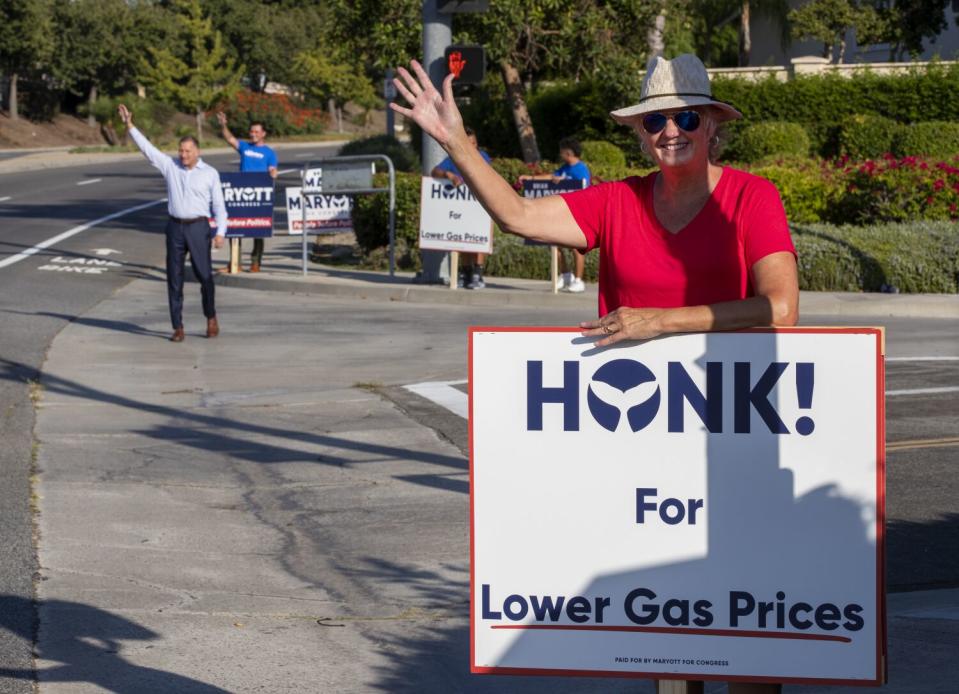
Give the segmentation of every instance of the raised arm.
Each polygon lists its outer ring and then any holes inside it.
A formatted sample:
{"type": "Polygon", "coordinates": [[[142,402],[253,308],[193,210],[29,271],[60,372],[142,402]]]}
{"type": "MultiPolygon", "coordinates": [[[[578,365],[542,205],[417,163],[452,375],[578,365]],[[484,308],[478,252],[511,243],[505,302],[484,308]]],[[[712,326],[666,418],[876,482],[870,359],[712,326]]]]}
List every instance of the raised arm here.
{"type": "Polygon", "coordinates": [[[504,231],[543,242],[582,249],[586,247],[586,239],[564,201],[558,196],[530,199],[519,197],[511,186],[485,162],[478,149],[472,146],[464,129],[462,119],[452,95],[452,73],[444,80],[442,96],[436,89],[419,63],[413,60],[411,64],[415,76],[402,67],[397,68],[400,77],[393,80],[399,92],[411,107],[407,108],[394,102],[389,105],[393,110],[413,120],[449,154],[472,192],[504,231]]]}
{"type": "Polygon", "coordinates": [[[239,142],[228,128],[227,121],[227,115],[221,111],[217,113],[218,122],[221,126],[221,136],[235,149],[239,149],[239,142]]]}
{"type": "Polygon", "coordinates": [[[125,105],[121,104],[118,107],[118,114],[131,137],[140,150],[152,165],[165,174],[175,165],[171,157],[163,153],[154,146],[134,125],[132,113],[125,105]]]}

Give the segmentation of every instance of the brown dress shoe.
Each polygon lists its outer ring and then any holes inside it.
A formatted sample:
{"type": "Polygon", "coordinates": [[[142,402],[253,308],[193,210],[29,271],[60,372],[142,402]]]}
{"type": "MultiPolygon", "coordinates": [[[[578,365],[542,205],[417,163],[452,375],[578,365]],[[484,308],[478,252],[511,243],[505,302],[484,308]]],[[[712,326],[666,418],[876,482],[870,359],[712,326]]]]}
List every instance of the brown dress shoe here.
{"type": "Polygon", "coordinates": [[[180,342],[184,341],[185,337],[184,329],[182,327],[175,329],[172,335],[169,339],[172,342],[180,342]]]}
{"type": "Polygon", "coordinates": [[[260,272],[260,265],[257,263],[252,263],[249,268],[249,272],[253,273],[257,273],[260,272]]]}
{"type": "Polygon", "coordinates": [[[219,332],[219,327],[218,322],[216,316],[208,319],[207,323],[207,327],[206,338],[214,338],[218,336],[219,332]]]}

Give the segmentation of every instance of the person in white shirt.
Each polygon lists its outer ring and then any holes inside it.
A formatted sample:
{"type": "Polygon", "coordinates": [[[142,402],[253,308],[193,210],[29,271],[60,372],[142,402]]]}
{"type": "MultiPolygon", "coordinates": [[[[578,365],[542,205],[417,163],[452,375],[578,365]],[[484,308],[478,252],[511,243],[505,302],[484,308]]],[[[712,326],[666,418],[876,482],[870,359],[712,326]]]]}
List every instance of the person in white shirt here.
{"type": "Polygon", "coordinates": [[[174,331],[169,340],[182,343],[185,336],[182,319],[184,268],[185,254],[189,251],[193,271],[201,286],[203,312],[207,319],[206,337],[213,338],[220,333],[215,309],[213,276],[211,263],[211,231],[209,220],[212,209],[217,230],[212,242],[216,248],[222,247],[227,229],[227,215],[218,171],[200,160],[198,144],[195,138],[187,136],[180,139],[177,159],[163,154],[133,125],[132,114],[124,104],[118,107],[119,115],[133,140],[150,163],[160,171],[167,183],[169,218],[166,227],[166,268],[170,314],[174,331]]]}

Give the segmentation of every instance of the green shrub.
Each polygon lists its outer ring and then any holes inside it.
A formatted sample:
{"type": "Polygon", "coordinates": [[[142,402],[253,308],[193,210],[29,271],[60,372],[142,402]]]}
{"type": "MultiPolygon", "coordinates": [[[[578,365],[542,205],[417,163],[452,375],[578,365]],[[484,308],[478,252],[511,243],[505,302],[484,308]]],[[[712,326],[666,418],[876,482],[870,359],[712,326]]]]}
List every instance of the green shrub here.
{"type": "Polygon", "coordinates": [[[176,112],[172,106],[152,99],[141,98],[134,94],[127,94],[120,96],[101,96],[91,106],[85,105],[80,109],[81,115],[92,114],[106,132],[121,133],[123,128],[117,112],[119,104],[125,104],[133,114],[135,126],[149,138],[154,141],[169,133],[171,129],[171,122],[176,112]]]}
{"type": "MultiPolygon", "coordinates": [[[[389,199],[388,192],[355,196],[352,215],[353,225],[358,245],[368,253],[377,248],[388,245],[389,239],[389,199]]],[[[396,178],[396,196],[395,231],[398,247],[401,239],[406,248],[416,248],[419,235],[419,211],[421,182],[421,175],[412,173],[397,173],[396,178]]],[[[389,182],[387,174],[377,174],[374,178],[374,185],[378,187],[387,187],[389,182]]]]}
{"type": "Polygon", "coordinates": [[[208,122],[213,132],[219,132],[220,128],[215,116],[217,111],[222,111],[227,114],[229,126],[234,135],[244,135],[253,122],[261,122],[270,136],[281,136],[301,134],[321,134],[326,130],[329,118],[327,113],[319,109],[305,107],[283,94],[270,94],[243,90],[238,92],[230,99],[218,105],[208,113],[208,122]]]}
{"type": "Polygon", "coordinates": [[[396,171],[416,173],[420,172],[420,159],[412,149],[395,138],[387,135],[379,135],[372,137],[351,141],[342,147],[339,154],[343,156],[370,155],[374,154],[389,156],[396,171]]]}
{"type": "Polygon", "coordinates": [[[538,165],[529,165],[517,158],[497,157],[492,160],[491,164],[492,168],[517,190],[522,189],[518,182],[519,176],[527,174],[533,175],[553,172],[557,167],[547,160],[542,160],[538,165]]]}
{"type": "MultiPolygon", "coordinates": [[[[494,230],[494,251],[486,260],[486,274],[492,276],[548,280],[550,276],[550,265],[551,261],[549,247],[526,245],[521,237],[502,233],[497,226],[494,230]]],[[[598,253],[593,252],[586,255],[584,279],[590,282],[598,281],[598,253]]]]}
{"type": "Polygon", "coordinates": [[[845,119],[841,122],[838,137],[839,150],[840,154],[855,159],[866,159],[879,157],[892,151],[892,145],[900,130],[900,126],[893,120],[882,116],[858,114],[845,119]]]}
{"type": "Polygon", "coordinates": [[[730,143],[727,156],[733,156],[729,150],[734,150],[736,161],[755,162],[770,156],[807,156],[810,150],[810,140],[804,128],[800,124],[780,121],[770,121],[748,125],[740,130],[735,141],[730,143]]]}
{"type": "Polygon", "coordinates": [[[793,227],[793,236],[799,259],[800,288],[808,290],[829,291],[881,291],[884,286],[894,286],[903,292],[956,293],[959,289],[959,237],[953,224],[938,222],[919,222],[865,227],[817,225],[793,227]]]}
{"type": "Polygon", "coordinates": [[[581,143],[582,149],[581,158],[591,167],[607,167],[613,169],[625,169],[627,163],[625,153],[617,146],[609,142],[598,140],[589,140],[581,143]]]}
{"type": "Polygon", "coordinates": [[[784,162],[765,166],[753,167],[750,171],[771,181],[779,191],[788,219],[792,223],[809,223],[823,221],[827,216],[832,205],[840,195],[841,188],[823,168],[817,164],[798,165],[794,162],[784,162]]]}
{"type": "Polygon", "coordinates": [[[847,166],[843,173],[844,191],[837,201],[829,221],[854,224],[873,224],[883,222],[926,220],[955,220],[959,215],[959,159],[931,163],[917,157],[894,158],[890,155],[877,161],[869,160],[856,166],[847,166]]]}
{"type": "Polygon", "coordinates": [[[943,121],[931,121],[905,125],[901,127],[893,144],[892,152],[899,157],[912,156],[925,156],[948,157],[959,153],[959,122],[943,121]]]}

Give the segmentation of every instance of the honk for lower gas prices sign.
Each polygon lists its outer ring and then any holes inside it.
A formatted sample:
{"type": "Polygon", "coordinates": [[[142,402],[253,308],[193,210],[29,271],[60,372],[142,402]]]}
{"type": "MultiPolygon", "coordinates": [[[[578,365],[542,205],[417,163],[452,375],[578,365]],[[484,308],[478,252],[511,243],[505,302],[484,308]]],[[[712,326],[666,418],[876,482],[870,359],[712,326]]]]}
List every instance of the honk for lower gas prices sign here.
{"type": "Polygon", "coordinates": [[[473,328],[470,334],[470,399],[472,524],[471,669],[479,673],[604,675],[715,680],[876,684],[883,680],[885,641],[883,590],[883,363],[881,330],[869,328],[793,329],[681,335],[598,350],[576,332],[557,329],[473,328]]]}
{"type": "Polygon", "coordinates": [[[425,250],[432,250],[492,253],[492,231],[491,218],[466,185],[455,186],[446,180],[423,177],[421,185],[421,203],[419,247],[425,250]]]}

